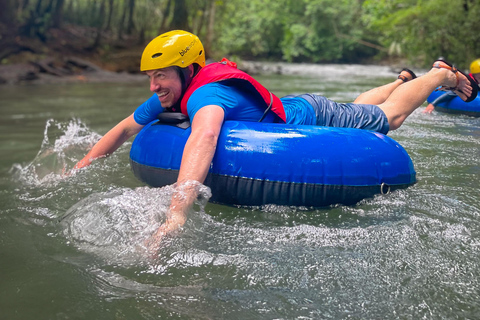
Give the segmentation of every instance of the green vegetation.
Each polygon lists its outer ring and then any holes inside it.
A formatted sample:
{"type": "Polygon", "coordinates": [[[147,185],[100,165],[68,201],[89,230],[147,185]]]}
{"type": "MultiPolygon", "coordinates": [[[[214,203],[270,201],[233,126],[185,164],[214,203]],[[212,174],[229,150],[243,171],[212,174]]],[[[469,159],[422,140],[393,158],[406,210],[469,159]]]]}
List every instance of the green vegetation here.
{"type": "Polygon", "coordinates": [[[84,49],[93,50],[105,49],[122,40],[129,46],[142,46],[152,38],[162,32],[173,29],[185,29],[197,34],[203,40],[208,56],[213,59],[230,56],[252,59],[262,59],[298,62],[359,62],[365,59],[379,59],[391,56],[406,58],[417,65],[426,66],[434,57],[443,56],[461,66],[467,66],[470,61],[480,56],[480,2],[475,0],[238,0],[21,0],[0,0],[0,61],[23,50],[36,51],[29,39],[46,43],[53,37],[55,30],[82,30],[89,40],[84,49]]]}

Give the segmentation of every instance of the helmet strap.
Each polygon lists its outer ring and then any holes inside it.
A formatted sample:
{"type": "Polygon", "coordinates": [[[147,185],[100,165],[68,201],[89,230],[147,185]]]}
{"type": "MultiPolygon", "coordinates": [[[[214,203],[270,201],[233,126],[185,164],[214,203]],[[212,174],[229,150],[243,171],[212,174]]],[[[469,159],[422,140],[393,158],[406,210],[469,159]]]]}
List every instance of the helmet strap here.
{"type": "MultiPolygon", "coordinates": [[[[175,69],[180,79],[182,87],[182,98],[186,91],[186,90],[192,79],[189,74],[190,72],[188,68],[189,67],[183,68],[176,66],[175,65],[175,69]]],[[[167,109],[169,110],[167,111],[174,112],[181,112],[180,107],[181,99],[171,107],[167,109]]]]}

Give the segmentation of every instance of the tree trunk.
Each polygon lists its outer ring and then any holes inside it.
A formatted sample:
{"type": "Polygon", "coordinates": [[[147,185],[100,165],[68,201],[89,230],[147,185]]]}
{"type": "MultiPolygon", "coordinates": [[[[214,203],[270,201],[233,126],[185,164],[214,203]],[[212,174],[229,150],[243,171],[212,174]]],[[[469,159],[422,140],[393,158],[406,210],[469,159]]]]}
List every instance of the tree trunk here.
{"type": "Polygon", "coordinates": [[[145,43],[145,35],[146,27],[144,26],[142,26],[139,32],[138,38],[137,40],[137,44],[142,45],[145,43]]]}
{"type": "Polygon", "coordinates": [[[16,26],[17,24],[15,12],[13,4],[13,0],[0,0],[0,35],[4,36],[11,32],[15,30],[16,31],[17,30],[16,26]]]}
{"type": "Polygon", "coordinates": [[[127,6],[125,5],[123,9],[123,10],[119,24],[118,33],[117,38],[120,39],[118,40],[123,39],[123,33],[125,21],[126,14],[127,10],[127,6]]]}
{"type": "Polygon", "coordinates": [[[110,31],[111,29],[111,24],[113,13],[114,4],[114,0],[109,0],[109,5],[107,17],[107,22],[105,28],[105,30],[110,31]]]}
{"type": "Polygon", "coordinates": [[[24,22],[20,27],[21,30],[20,33],[28,37],[36,37],[44,42],[46,41],[45,30],[47,26],[47,22],[46,22],[38,18],[43,16],[45,12],[42,8],[43,6],[43,0],[37,0],[34,10],[33,8],[27,9],[28,11],[27,17],[24,22]]]}
{"type": "Polygon", "coordinates": [[[134,25],[133,17],[135,6],[135,0],[129,0],[128,3],[128,15],[127,28],[126,33],[130,35],[131,35],[133,31],[135,26],[134,25]]]}
{"type": "Polygon", "coordinates": [[[199,9],[202,13],[199,18],[194,20],[194,24],[192,26],[192,32],[197,35],[200,36],[200,34],[204,26],[206,16],[207,18],[208,16],[208,12],[210,9],[209,2],[204,2],[203,5],[203,7],[199,9]]]}
{"type": "Polygon", "coordinates": [[[97,31],[94,42],[93,43],[88,49],[90,50],[94,50],[100,46],[102,34],[103,32],[103,18],[105,14],[105,6],[106,0],[102,0],[101,5],[100,3],[100,8],[97,21],[97,31]]]}
{"type": "Polygon", "coordinates": [[[77,21],[78,14],[74,11],[74,5],[73,1],[69,1],[66,10],[63,11],[66,12],[67,12],[67,19],[71,21],[77,21]]]}
{"type": "Polygon", "coordinates": [[[63,20],[63,10],[64,0],[57,0],[56,4],[54,8],[52,20],[52,26],[55,28],[61,28],[63,20]]]}
{"type": "Polygon", "coordinates": [[[185,0],[176,0],[174,4],[173,16],[171,24],[171,28],[174,29],[185,30],[189,30],[188,23],[188,12],[185,0]]]}
{"type": "Polygon", "coordinates": [[[160,26],[158,30],[159,30],[158,33],[161,34],[165,32],[166,30],[167,21],[170,15],[171,9],[171,5],[173,1],[174,0],[167,0],[167,4],[164,12],[162,21],[160,26]]]}
{"type": "Polygon", "coordinates": [[[37,0],[37,4],[35,9],[35,13],[39,14],[41,13],[42,1],[43,0],[37,0]]]}
{"type": "Polygon", "coordinates": [[[206,42],[205,49],[206,55],[210,55],[210,52],[212,52],[212,47],[214,36],[215,13],[216,6],[216,2],[215,0],[211,0],[211,6],[209,12],[209,19],[207,31],[206,42]]]}
{"type": "Polygon", "coordinates": [[[38,15],[41,16],[42,16],[47,13],[53,13],[53,4],[55,0],[50,0],[47,5],[46,9],[42,12],[38,12],[38,15]]]}

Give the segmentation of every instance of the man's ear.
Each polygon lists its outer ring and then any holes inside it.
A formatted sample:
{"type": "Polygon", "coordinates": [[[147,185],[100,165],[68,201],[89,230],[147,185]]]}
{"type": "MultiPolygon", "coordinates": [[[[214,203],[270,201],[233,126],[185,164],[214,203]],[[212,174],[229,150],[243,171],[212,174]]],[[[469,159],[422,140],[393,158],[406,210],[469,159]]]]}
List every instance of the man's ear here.
{"type": "Polygon", "coordinates": [[[188,69],[189,78],[193,78],[195,70],[194,65],[192,64],[187,67],[188,69]]]}

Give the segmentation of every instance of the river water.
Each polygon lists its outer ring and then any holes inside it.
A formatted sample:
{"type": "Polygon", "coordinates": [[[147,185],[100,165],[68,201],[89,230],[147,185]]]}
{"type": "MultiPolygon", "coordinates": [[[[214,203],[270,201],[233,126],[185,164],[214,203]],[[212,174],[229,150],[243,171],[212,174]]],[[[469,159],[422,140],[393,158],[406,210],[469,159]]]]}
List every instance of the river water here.
{"type": "MultiPolygon", "coordinates": [[[[164,240],[158,257],[150,256],[143,251],[143,241],[164,220],[172,188],[153,189],[146,187],[132,176],[128,159],[130,140],[114,154],[73,175],[63,176],[100,136],[150,96],[147,81],[133,84],[83,84],[0,87],[1,128],[0,183],[0,319],[360,319],[471,319],[480,317],[480,164],[480,119],[439,113],[423,114],[423,107],[414,112],[402,127],[388,135],[403,145],[412,158],[417,174],[418,183],[407,189],[365,200],[354,206],[337,206],[319,209],[267,206],[256,208],[238,208],[207,203],[210,191],[206,187],[181,233],[164,240]]],[[[283,65],[284,74],[256,77],[279,96],[291,93],[316,92],[340,101],[352,101],[360,92],[395,79],[396,75],[386,67],[350,65],[337,66],[283,65]]]]}

